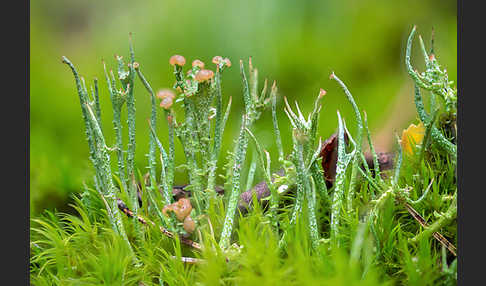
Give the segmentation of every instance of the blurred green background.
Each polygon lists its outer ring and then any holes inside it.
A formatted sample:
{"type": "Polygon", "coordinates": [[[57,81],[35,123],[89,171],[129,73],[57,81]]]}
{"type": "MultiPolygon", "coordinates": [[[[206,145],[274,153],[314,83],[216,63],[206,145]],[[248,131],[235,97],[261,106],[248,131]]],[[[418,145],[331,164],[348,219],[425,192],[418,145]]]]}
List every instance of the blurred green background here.
{"type": "MultiPolygon", "coordinates": [[[[361,108],[367,111],[371,132],[378,132],[392,117],[400,115],[390,111],[398,94],[406,92],[412,102],[412,84],[404,68],[405,43],[412,26],[416,24],[429,49],[432,28],[435,28],[435,49],[439,61],[448,71],[451,80],[456,80],[457,42],[456,1],[389,1],[385,0],[321,1],[300,0],[190,1],[55,0],[31,1],[30,44],[30,207],[32,216],[47,208],[69,211],[70,194],[82,191],[83,182],[90,184],[93,173],[88,151],[75,83],[69,68],[61,63],[61,56],[67,56],[91,85],[94,76],[100,79],[102,118],[108,143],[113,142],[111,105],[103,74],[102,58],[106,61],[108,67],[115,67],[114,54],[128,56],[128,33],[132,31],[136,58],[154,89],[173,86],[174,78],[167,59],[174,54],[183,54],[189,62],[197,58],[202,60],[213,69],[210,59],[216,55],[228,56],[234,64],[223,76],[223,94],[225,103],[229,95],[233,97],[232,113],[226,129],[220,166],[224,163],[226,151],[233,147],[232,139],[237,135],[243,106],[238,60],[251,58],[258,69],[261,82],[266,78],[277,81],[280,98],[286,95],[290,102],[297,100],[305,113],[309,112],[320,88],[327,90],[320,119],[320,135],[325,139],[336,130],[338,108],[347,120],[350,131],[354,131],[354,119],[350,105],[336,82],[328,79],[332,70],[346,83],[361,108]]],[[[149,97],[137,79],[135,89],[137,104],[137,164],[143,173],[147,164],[148,137],[149,97]]],[[[276,151],[273,141],[271,117],[266,112],[254,128],[255,133],[267,150],[276,151]]],[[[291,145],[290,128],[280,99],[278,104],[280,110],[279,121],[285,147],[291,145]]],[[[415,40],[413,62],[419,69],[423,67],[423,60],[415,40]]],[[[161,120],[158,129],[161,139],[165,139],[165,122],[161,120]]],[[[185,183],[185,174],[180,172],[176,174],[176,183],[185,183]]],[[[183,163],[183,156],[179,145],[175,164],[183,163]]],[[[251,150],[247,156],[247,165],[252,160],[251,150]]]]}

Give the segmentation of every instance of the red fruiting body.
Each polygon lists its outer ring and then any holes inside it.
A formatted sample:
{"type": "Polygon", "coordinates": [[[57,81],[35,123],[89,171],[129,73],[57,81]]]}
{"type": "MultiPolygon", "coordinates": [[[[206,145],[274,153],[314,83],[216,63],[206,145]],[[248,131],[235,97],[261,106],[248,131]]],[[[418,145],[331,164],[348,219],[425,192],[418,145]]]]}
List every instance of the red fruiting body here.
{"type": "Polygon", "coordinates": [[[196,73],[195,80],[199,82],[202,82],[210,80],[214,76],[214,72],[210,70],[202,69],[196,73]]]}
{"type": "Polygon", "coordinates": [[[200,68],[201,69],[203,69],[205,65],[204,62],[201,61],[197,59],[192,62],[192,67],[196,67],[196,66],[200,68]]]}
{"type": "Polygon", "coordinates": [[[174,66],[176,65],[180,66],[184,66],[186,62],[185,58],[183,56],[179,55],[175,55],[171,57],[169,61],[170,65],[174,66]]]}
{"type": "Polygon", "coordinates": [[[168,205],[165,206],[162,211],[164,215],[168,216],[167,212],[170,211],[174,212],[176,216],[179,221],[184,221],[185,218],[189,215],[192,210],[192,206],[189,200],[190,199],[182,198],[176,202],[172,204],[168,205]]]}
{"type": "Polygon", "coordinates": [[[173,91],[169,89],[163,89],[159,91],[158,90],[157,97],[161,99],[160,107],[163,107],[164,109],[168,109],[172,106],[175,95],[173,91]]]}
{"type": "Polygon", "coordinates": [[[221,56],[214,56],[212,60],[213,63],[217,65],[219,65],[220,62],[224,60],[223,59],[221,56]]]}
{"type": "Polygon", "coordinates": [[[325,92],[327,91],[321,88],[319,94],[319,98],[321,98],[325,96],[327,92],[325,92]]]}
{"type": "Polygon", "coordinates": [[[184,229],[187,233],[191,233],[195,230],[196,226],[194,220],[189,216],[187,216],[184,220],[183,227],[184,229]]]}
{"type": "Polygon", "coordinates": [[[174,92],[172,90],[168,89],[162,89],[158,91],[156,96],[161,99],[168,98],[166,97],[174,98],[175,96],[174,92]]]}
{"type": "Polygon", "coordinates": [[[225,64],[227,67],[231,67],[231,61],[227,58],[224,59],[225,64]]]}
{"type": "Polygon", "coordinates": [[[168,109],[172,106],[173,102],[173,98],[167,97],[163,99],[162,100],[160,104],[160,108],[161,107],[167,110],[168,109]]]}
{"type": "Polygon", "coordinates": [[[191,212],[192,210],[192,206],[189,199],[185,198],[182,198],[178,200],[177,204],[179,205],[180,211],[181,216],[187,217],[191,212]]]}

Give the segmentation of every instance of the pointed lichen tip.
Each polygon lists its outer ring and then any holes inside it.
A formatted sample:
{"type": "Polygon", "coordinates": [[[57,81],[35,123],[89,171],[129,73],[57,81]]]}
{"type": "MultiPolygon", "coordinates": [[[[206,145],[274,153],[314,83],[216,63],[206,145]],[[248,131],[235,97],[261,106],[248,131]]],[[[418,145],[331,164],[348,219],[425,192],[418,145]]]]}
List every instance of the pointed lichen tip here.
{"type": "Polygon", "coordinates": [[[320,89],[318,98],[320,99],[324,97],[326,95],[327,91],[321,88],[320,89]]]}

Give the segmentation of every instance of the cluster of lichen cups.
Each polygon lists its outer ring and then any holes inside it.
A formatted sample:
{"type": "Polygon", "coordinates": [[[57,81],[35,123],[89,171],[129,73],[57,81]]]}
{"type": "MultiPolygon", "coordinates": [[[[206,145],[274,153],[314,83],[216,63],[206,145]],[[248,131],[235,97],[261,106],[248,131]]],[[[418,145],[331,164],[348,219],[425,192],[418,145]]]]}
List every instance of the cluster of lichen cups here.
{"type": "MultiPolygon", "coordinates": [[[[187,75],[191,78],[200,83],[211,81],[214,77],[214,71],[204,68],[206,63],[196,58],[192,63],[193,69],[188,70],[187,75]],[[195,69],[197,71],[194,73],[195,69]]],[[[176,96],[174,92],[170,89],[164,88],[166,89],[161,89],[157,92],[157,96],[161,101],[159,106],[167,110],[171,108],[174,102],[176,96]]],[[[182,67],[186,64],[186,60],[183,56],[179,55],[173,55],[169,61],[170,65],[182,67]]],[[[216,64],[218,70],[220,64],[223,63],[227,67],[231,67],[231,62],[228,58],[224,58],[220,56],[216,56],[212,58],[212,63],[216,64]]],[[[175,89],[179,92],[185,92],[178,85],[175,89]]],[[[191,81],[187,78],[186,83],[187,86],[191,86],[191,81]]],[[[187,96],[191,96],[193,93],[186,93],[187,96]]]]}

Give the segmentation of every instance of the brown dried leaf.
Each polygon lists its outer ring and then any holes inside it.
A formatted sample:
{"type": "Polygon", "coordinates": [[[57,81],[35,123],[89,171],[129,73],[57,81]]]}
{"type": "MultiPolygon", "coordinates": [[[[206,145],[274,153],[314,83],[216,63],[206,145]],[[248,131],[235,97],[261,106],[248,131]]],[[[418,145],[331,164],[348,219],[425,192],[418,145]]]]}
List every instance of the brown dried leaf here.
{"type": "MultiPolygon", "coordinates": [[[[338,156],[338,140],[337,133],[333,133],[321,146],[320,156],[322,160],[321,164],[324,172],[324,177],[326,184],[328,188],[332,187],[336,174],[336,167],[338,156]]],[[[345,144],[348,145],[349,139],[347,133],[345,133],[345,144]]]]}

